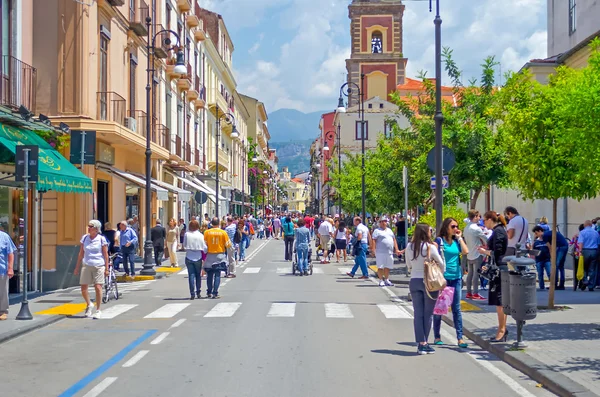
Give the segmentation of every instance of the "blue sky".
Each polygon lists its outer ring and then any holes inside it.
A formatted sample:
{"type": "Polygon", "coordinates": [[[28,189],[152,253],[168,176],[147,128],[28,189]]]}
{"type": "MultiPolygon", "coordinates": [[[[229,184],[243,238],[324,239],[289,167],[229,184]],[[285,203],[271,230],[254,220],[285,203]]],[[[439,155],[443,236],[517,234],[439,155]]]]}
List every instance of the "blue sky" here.
{"type": "MultiPolygon", "coordinates": [[[[198,0],[201,6],[222,15],[234,42],[234,70],[240,92],[257,98],[266,103],[268,113],[281,108],[291,108],[306,112],[332,109],[336,106],[340,85],[345,81],[345,60],[350,54],[349,22],[347,6],[352,0],[198,0]]],[[[443,45],[454,49],[455,59],[464,72],[465,80],[479,77],[481,61],[488,55],[494,55],[501,64],[498,68],[498,76],[508,70],[517,70],[530,59],[546,57],[546,0],[441,0],[443,25],[443,45]]],[[[434,75],[434,37],[433,14],[429,13],[427,0],[406,0],[403,23],[404,33],[404,55],[408,58],[407,77],[416,77],[419,70],[427,70],[430,77],[434,75]]]]}

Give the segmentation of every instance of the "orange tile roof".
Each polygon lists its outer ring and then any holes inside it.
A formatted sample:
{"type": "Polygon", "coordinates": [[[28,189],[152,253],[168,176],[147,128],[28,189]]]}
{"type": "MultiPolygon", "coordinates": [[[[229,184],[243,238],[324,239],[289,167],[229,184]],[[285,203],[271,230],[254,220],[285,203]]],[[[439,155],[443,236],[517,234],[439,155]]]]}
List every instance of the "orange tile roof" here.
{"type": "Polygon", "coordinates": [[[293,178],[292,181],[299,183],[303,183],[303,180],[299,178],[293,178]]]}
{"type": "MultiPolygon", "coordinates": [[[[405,78],[405,83],[397,86],[398,91],[408,91],[423,90],[425,89],[423,81],[409,78],[405,78]]],[[[453,87],[442,86],[442,93],[446,93],[452,95],[453,91],[453,87]]],[[[436,79],[431,77],[431,81],[435,86],[436,79]]]]}

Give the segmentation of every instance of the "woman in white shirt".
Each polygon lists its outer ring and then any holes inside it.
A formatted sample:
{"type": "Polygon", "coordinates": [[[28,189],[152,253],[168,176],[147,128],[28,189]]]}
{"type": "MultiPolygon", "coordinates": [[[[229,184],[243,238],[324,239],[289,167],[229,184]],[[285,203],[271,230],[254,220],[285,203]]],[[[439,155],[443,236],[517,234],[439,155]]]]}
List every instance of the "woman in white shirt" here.
{"type": "Polygon", "coordinates": [[[443,273],[445,270],[445,265],[438,251],[437,246],[432,243],[431,238],[431,229],[429,225],[425,224],[418,224],[415,228],[412,240],[408,245],[405,252],[406,258],[412,268],[411,277],[409,287],[412,299],[414,314],[414,327],[415,339],[418,345],[417,353],[421,355],[435,353],[435,350],[427,343],[432,324],[433,316],[433,312],[438,294],[438,292],[427,292],[424,282],[424,263],[428,257],[440,266],[443,273]]]}
{"type": "Polygon", "coordinates": [[[191,220],[189,224],[183,240],[183,244],[186,253],[185,262],[188,272],[188,277],[190,296],[192,301],[196,298],[200,299],[201,283],[201,274],[202,264],[207,252],[207,246],[205,242],[203,234],[200,231],[200,223],[196,220],[191,220]]]}
{"type": "Polygon", "coordinates": [[[109,241],[100,233],[101,229],[101,223],[97,220],[90,220],[88,223],[88,233],[82,236],[79,254],[74,273],[76,275],[80,274],[80,282],[82,295],[87,304],[85,314],[86,318],[92,316],[94,306],[91,302],[89,295],[88,288],[89,284],[93,284],[96,292],[96,300],[95,298],[96,310],[92,318],[97,319],[101,316],[100,306],[102,299],[102,289],[105,282],[105,277],[108,276],[108,267],[109,263],[108,254],[109,241]]]}
{"type": "Polygon", "coordinates": [[[346,250],[348,241],[348,235],[349,233],[347,229],[344,221],[339,221],[339,223],[335,233],[335,237],[336,253],[337,263],[339,263],[341,254],[343,253],[344,262],[348,261],[347,260],[347,254],[346,250]]]}

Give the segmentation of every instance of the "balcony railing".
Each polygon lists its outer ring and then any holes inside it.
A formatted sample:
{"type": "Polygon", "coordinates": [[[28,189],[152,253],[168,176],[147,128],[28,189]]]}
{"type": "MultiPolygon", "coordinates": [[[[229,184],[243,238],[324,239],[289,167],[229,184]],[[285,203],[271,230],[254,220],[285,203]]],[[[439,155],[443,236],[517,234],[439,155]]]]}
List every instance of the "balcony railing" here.
{"type": "Polygon", "coordinates": [[[10,55],[3,55],[1,68],[2,76],[0,80],[0,98],[1,104],[11,108],[16,109],[23,105],[33,112],[35,112],[36,104],[36,85],[37,69],[10,55]]]}
{"type": "Polygon", "coordinates": [[[134,4],[132,8],[130,5],[130,28],[139,36],[146,36],[148,33],[146,23],[146,19],[149,15],[149,7],[143,0],[139,0],[139,7],[136,9],[134,4]]]}
{"type": "Polygon", "coordinates": [[[139,110],[127,110],[127,116],[126,127],[128,128],[137,134],[146,137],[147,125],[146,126],[147,120],[147,113],[143,111],[139,110]]]}
{"type": "Polygon", "coordinates": [[[170,132],[169,128],[162,124],[156,124],[154,127],[152,141],[164,148],[168,150],[170,149],[169,144],[170,144],[169,140],[170,132]]]}
{"type": "Polygon", "coordinates": [[[170,154],[174,154],[180,158],[182,158],[182,141],[181,137],[177,136],[173,136],[171,142],[171,149],[170,154]]]}
{"type": "Polygon", "coordinates": [[[97,118],[100,120],[112,121],[123,125],[125,124],[126,110],[126,99],[115,92],[97,92],[97,118]]]}

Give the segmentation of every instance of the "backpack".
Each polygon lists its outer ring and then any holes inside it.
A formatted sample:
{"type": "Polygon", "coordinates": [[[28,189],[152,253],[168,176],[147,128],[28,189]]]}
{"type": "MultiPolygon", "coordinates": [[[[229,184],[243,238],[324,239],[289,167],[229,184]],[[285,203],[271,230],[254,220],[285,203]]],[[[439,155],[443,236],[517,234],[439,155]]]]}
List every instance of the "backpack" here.
{"type": "Polygon", "coordinates": [[[294,234],[294,227],[293,222],[285,222],[283,226],[284,235],[289,236],[291,235],[292,237],[294,234]]]}
{"type": "Polygon", "coordinates": [[[250,235],[255,235],[255,231],[252,223],[249,223],[249,231],[250,235]]]}
{"type": "Polygon", "coordinates": [[[234,243],[237,244],[241,243],[242,239],[242,234],[240,230],[239,229],[235,231],[234,238],[234,243]]]}

